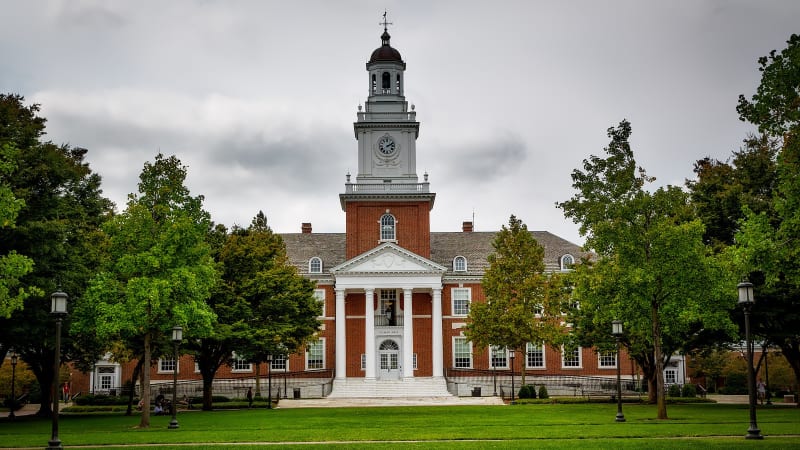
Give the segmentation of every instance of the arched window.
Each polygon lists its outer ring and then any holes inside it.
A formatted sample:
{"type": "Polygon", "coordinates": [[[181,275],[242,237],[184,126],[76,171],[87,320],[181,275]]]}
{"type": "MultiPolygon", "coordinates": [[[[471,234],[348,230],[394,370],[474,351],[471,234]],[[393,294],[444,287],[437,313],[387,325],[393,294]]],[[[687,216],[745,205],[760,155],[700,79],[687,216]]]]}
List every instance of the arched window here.
{"type": "Polygon", "coordinates": [[[384,94],[388,94],[390,89],[392,89],[392,78],[390,74],[389,76],[389,72],[383,72],[383,74],[381,77],[381,88],[383,88],[383,92],[384,94]]]}
{"type": "Polygon", "coordinates": [[[377,93],[377,86],[376,75],[374,74],[372,74],[371,86],[372,92],[373,94],[377,93]]]}
{"type": "Polygon", "coordinates": [[[393,215],[389,214],[385,214],[381,217],[380,224],[380,241],[392,241],[396,240],[395,219],[393,215]]]}
{"type": "Polygon", "coordinates": [[[566,254],[561,257],[561,270],[563,271],[572,270],[572,266],[574,265],[575,261],[573,256],[569,254],[566,254]]]}
{"type": "Polygon", "coordinates": [[[467,270],[467,262],[465,257],[461,256],[456,256],[453,261],[453,270],[456,272],[466,272],[467,270]]]}
{"type": "Polygon", "coordinates": [[[399,72],[396,76],[396,90],[398,95],[400,95],[402,94],[401,87],[401,78],[399,72]]]}
{"type": "Polygon", "coordinates": [[[395,341],[391,340],[385,340],[381,344],[380,343],[379,350],[399,350],[399,346],[398,345],[395,341]]]}
{"type": "Polygon", "coordinates": [[[312,257],[309,261],[309,273],[322,273],[322,262],[320,258],[318,257],[312,257]]]}

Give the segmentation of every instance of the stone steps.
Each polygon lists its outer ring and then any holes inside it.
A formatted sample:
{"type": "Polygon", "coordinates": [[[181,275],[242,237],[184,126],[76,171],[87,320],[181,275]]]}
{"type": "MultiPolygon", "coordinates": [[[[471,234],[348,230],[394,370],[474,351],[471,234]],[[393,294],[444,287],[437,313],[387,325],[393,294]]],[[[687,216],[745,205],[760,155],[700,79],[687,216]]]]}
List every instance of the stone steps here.
{"type": "Polygon", "coordinates": [[[453,396],[447,390],[445,378],[428,378],[415,378],[396,380],[378,380],[356,379],[334,380],[332,392],[327,398],[401,398],[424,397],[449,397],[453,396]]]}

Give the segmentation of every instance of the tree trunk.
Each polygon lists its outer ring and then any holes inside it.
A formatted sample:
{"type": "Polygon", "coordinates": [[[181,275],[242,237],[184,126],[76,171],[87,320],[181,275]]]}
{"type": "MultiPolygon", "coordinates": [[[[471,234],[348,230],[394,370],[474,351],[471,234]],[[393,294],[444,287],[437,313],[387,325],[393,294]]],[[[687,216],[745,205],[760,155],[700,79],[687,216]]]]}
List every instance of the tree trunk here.
{"type": "MultiPolygon", "coordinates": [[[[793,339],[785,339],[780,345],[781,351],[795,375],[795,381],[792,387],[793,392],[797,392],[800,385],[800,341],[793,339]]],[[[796,404],[799,409],[800,407],[800,400],[796,404]]]]}
{"type": "Polygon", "coordinates": [[[202,372],[203,384],[203,402],[202,409],[205,411],[211,411],[213,408],[213,387],[214,371],[203,368],[202,372]]]}
{"type": "Polygon", "coordinates": [[[655,368],[656,383],[657,419],[667,419],[667,411],[665,399],[663,372],[663,359],[661,349],[661,335],[658,304],[652,301],[651,307],[653,330],[653,340],[655,368]]]}
{"type": "Polygon", "coordinates": [[[142,428],[149,428],[150,424],[150,380],[151,346],[151,341],[152,337],[150,332],[147,332],[144,337],[144,363],[142,369],[142,383],[141,390],[142,412],[139,427],[142,428]]]}
{"type": "Polygon", "coordinates": [[[257,397],[261,397],[260,380],[260,362],[255,363],[255,396],[257,397]]]}
{"type": "Polygon", "coordinates": [[[137,379],[140,375],[144,359],[140,358],[137,364],[134,368],[132,376],[130,382],[130,386],[128,404],[125,416],[132,416],[132,408],[135,391],[135,387],[137,379]]]}

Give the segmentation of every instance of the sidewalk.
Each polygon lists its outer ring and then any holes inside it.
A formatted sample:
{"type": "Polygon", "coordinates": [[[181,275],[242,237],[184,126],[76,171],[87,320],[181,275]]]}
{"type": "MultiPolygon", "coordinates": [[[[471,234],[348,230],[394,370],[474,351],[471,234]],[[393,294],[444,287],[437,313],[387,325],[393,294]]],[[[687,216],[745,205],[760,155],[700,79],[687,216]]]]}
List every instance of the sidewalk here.
{"type": "Polygon", "coordinates": [[[419,397],[397,398],[341,398],[329,399],[325,398],[309,399],[281,399],[277,407],[286,409],[293,408],[360,407],[416,406],[442,406],[465,405],[505,405],[501,397],[453,397],[419,397]]]}

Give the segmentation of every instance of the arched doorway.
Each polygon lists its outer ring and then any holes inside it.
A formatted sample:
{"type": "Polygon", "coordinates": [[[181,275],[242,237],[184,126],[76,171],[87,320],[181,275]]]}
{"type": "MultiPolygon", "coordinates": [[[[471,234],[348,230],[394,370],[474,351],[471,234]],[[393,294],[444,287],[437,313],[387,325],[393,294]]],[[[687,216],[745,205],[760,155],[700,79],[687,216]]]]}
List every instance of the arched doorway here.
{"type": "Polygon", "coordinates": [[[378,351],[379,364],[378,365],[378,378],[386,380],[395,380],[400,378],[401,374],[401,368],[399,363],[400,359],[400,348],[396,341],[387,338],[380,343],[378,351]]]}

